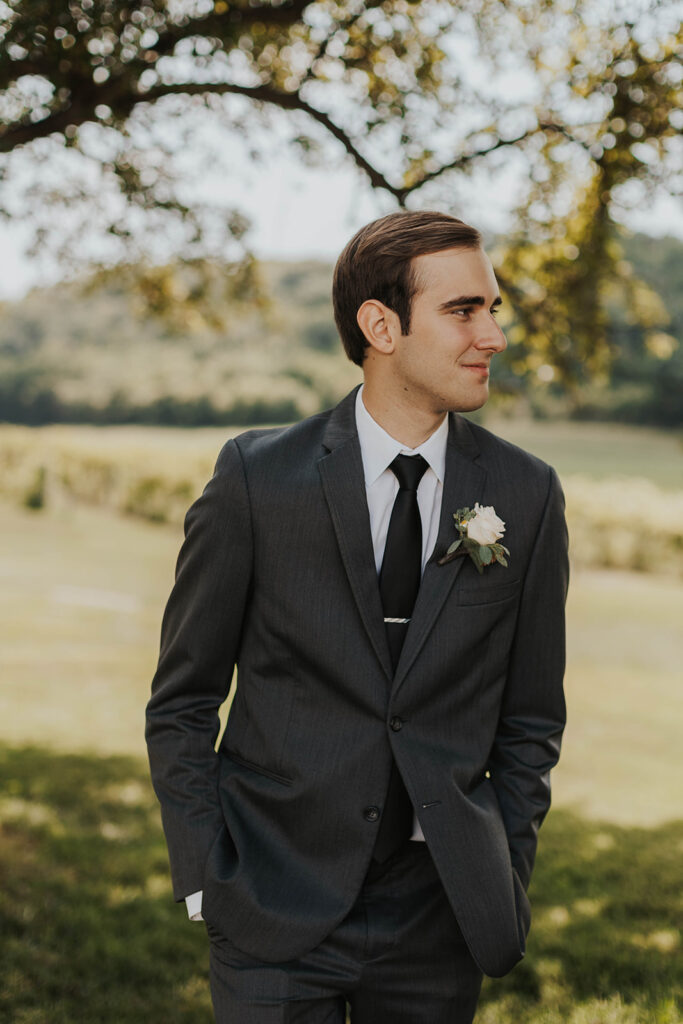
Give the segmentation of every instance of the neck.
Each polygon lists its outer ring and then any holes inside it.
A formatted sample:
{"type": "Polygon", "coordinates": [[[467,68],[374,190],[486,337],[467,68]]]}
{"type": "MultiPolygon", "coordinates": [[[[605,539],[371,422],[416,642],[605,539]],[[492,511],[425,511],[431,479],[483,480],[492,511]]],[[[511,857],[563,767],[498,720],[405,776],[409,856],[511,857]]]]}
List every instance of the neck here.
{"type": "Polygon", "coordinates": [[[362,400],[366,409],[375,421],[392,437],[403,445],[412,449],[417,447],[429,438],[440,425],[446,415],[444,411],[432,412],[416,406],[403,396],[388,395],[375,387],[366,378],[363,389],[362,400]]]}

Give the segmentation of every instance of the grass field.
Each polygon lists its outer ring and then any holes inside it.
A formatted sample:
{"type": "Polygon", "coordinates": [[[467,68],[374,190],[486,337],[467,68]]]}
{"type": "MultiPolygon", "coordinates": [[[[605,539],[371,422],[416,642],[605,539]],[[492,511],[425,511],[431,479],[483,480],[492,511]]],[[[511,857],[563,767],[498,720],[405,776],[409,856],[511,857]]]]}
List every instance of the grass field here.
{"type": "MultiPolygon", "coordinates": [[[[0,1021],[15,1024],[201,1024],[210,1020],[203,927],[190,925],[171,899],[165,848],[143,754],[143,711],[156,658],[161,613],[171,582],[181,531],[77,504],[33,513],[7,501],[0,505],[0,675],[0,963],[0,1021]]],[[[543,830],[533,887],[534,923],[528,955],[508,978],[485,984],[478,1024],[679,1024],[683,969],[680,938],[683,847],[680,666],[683,661],[683,592],[674,578],[623,572],[574,571],[569,600],[568,726],[562,760],[554,776],[554,808],[543,830]]],[[[632,444],[620,463],[642,473],[647,463],[662,484],[665,456],[640,455],[632,444]]],[[[184,444],[217,449],[218,437],[187,433],[184,444]]]]}
{"type": "MultiPolygon", "coordinates": [[[[4,975],[0,995],[0,1021],[11,1024],[211,1024],[204,927],[187,922],[183,908],[172,903],[157,808],[139,758],[58,753],[38,747],[0,748],[3,828],[0,837],[0,952],[4,975]]],[[[546,822],[531,892],[535,919],[525,960],[506,978],[485,983],[476,1024],[678,1024],[682,968],[679,932],[683,822],[647,828],[617,826],[559,809],[546,822]]]]}
{"type": "MultiPolygon", "coordinates": [[[[484,418],[484,425],[496,433],[551,463],[562,477],[577,474],[598,479],[610,476],[647,478],[664,489],[683,490],[683,436],[680,432],[607,423],[575,423],[493,418],[484,418]]],[[[42,450],[56,447],[71,448],[93,456],[132,460],[148,453],[151,463],[166,464],[169,454],[184,463],[200,459],[210,466],[226,439],[240,432],[238,427],[185,429],[181,428],[123,426],[54,426],[39,428],[16,427],[0,424],[0,450],[14,438],[39,439],[42,450]]]]}
{"type": "MultiPolygon", "coordinates": [[[[0,738],[10,743],[47,745],[60,750],[144,756],[142,713],[155,665],[161,615],[170,588],[181,531],[82,507],[48,516],[1,504],[0,509],[2,593],[0,597],[0,666],[4,683],[0,695],[0,738]]],[[[674,769],[680,757],[679,729],[683,718],[683,696],[679,682],[683,643],[679,627],[683,617],[683,590],[675,579],[631,573],[590,571],[573,574],[568,607],[568,694],[571,712],[563,759],[555,774],[555,801],[616,822],[652,824],[679,814],[680,784],[674,769]]]]}
{"type": "Polygon", "coordinates": [[[679,432],[609,423],[554,422],[490,418],[483,422],[487,428],[554,465],[561,477],[577,474],[599,480],[609,477],[636,477],[649,480],[666,490],[683,490],[683,435],[679,432]]]}
{"type": "MultiPolygon", "coordinates": [[[[565,492],[573,562],[577,567],[629,569],[683,577],[683,447],[677,435],[663,431],[620,428],[613,424],[532,423],[506,419],[493,424],[500,433],[543,457],[558,468],[565,492]]],[[[182,523],[188,506],[210,477],[217,453],[230,430],[187,430],[133,427],[50,427],[35,429],[0,425],[0,496],[30,508],[68,509],[75,505],[96,506],[153,522],[182,523]]]]}

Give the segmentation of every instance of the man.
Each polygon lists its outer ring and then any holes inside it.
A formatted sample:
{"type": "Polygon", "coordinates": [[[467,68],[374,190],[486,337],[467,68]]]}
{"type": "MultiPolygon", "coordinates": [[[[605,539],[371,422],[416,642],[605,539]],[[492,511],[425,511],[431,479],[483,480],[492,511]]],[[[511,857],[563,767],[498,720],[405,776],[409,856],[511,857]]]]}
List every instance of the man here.
{"type": "Polygon", "coordinates": [[[562,689],[567,552],[561,489],[552,468],[459,416],[486,403],[491,359],[507,345],[494,316],[502,299],[477,230],[443,213],[392,213],[359,230],[338,259],[333,289],[336,322],[348,356],[362,368],[365,383],[333,409],[286,429],[249,431],[224,445],[211,482],[188,512],[175,583],[164,617],[160,658],[147,713],[147,744],[170,853],[175,897],[205,919],[209,935],[212,997],[218,1024],[343,1023],[348,1004],[354,1024],[465,1024],[473,1019],[483,972],[500,977],[523,956],[529,923],[528,888],[539,826],[549,807],[549,773],[558,758],[565,713],[562,689]],[[238,680],[226,730],[217,752],[218,708],[228,695],[235,664],[238,680]]]}

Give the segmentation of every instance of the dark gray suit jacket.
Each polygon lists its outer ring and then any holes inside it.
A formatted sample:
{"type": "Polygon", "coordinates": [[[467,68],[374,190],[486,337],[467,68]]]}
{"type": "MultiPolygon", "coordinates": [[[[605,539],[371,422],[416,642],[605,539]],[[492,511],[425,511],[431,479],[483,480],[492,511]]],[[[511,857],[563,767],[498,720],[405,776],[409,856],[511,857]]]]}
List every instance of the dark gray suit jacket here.
{"type": "Polygon", "coordinates": [[[564,610],[568,573],[562,491],[551,467],[459,416],[451,414],[439,537],[427,566],[396,673],[392,676],[378,589],[354,410],[355,391],[336,408],[286,429],[248,432],[226,443],[203,495],[188,510],[175,583],[163,620],[160,658],[147,711],[147,738],[153,781],[161,804],[176,899],[203,888],[203,916],[241,949],[265,961],[289,960],[313,948],[345,917],[359,893],[373,850],[392,759],[396,760],[465,939],[483,971],[497,977],[523,957],[529,923],[528,884],[536,851],[537,831],[550,803],[549,772],[558,759],[563,726],[564,610]],[[480,576],[468,557],[440,566],[436,562],[456,536],[452,512],[476,502],[493,506],[506,523],[509,568],[491,564],[480,576]],[[235,663],[239,675],[227,727],[217,754],[218,708],[228,695],[235,663]],[[397,732],[388,724],[396,715],[404,724],[397,732]]]}

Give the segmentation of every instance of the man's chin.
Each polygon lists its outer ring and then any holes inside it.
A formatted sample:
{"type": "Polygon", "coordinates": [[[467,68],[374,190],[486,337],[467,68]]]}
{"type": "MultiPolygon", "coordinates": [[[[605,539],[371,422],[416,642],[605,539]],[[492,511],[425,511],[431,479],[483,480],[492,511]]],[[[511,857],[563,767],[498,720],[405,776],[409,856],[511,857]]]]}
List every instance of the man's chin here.
{"type": "Polygon", "coordinates": [[[485,405],[489,397],[488,387],[484,393],[477,396],[460,397],[454,400],[449,406],[447,411],[454,412],[460,412],[464,413],[476,411],[485,405]]]}

